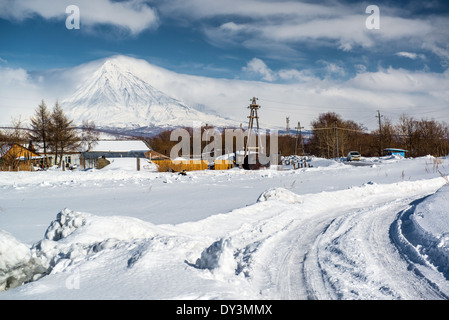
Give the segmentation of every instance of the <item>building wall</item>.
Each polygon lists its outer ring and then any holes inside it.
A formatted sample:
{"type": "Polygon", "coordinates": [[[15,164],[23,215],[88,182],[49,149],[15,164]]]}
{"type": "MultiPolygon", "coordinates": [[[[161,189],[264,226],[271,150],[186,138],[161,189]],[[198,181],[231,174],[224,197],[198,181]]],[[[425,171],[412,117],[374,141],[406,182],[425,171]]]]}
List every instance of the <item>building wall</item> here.
{"type": "MultiPolygon", "coordinates": [[[[80,161],[81,155],[81,153],[66,153],[68,154],[63,154],[62,161],[64,161],[65,164],[69,164],[69,166],[77,165],[77,166],[81,165],[81,159],[80,161]]],[[[49,158],[49,164],[52,165],[58,165],[57,161],[59,161],[59,155],[57,160],[54,154],[47,154],[49,158]]]]}

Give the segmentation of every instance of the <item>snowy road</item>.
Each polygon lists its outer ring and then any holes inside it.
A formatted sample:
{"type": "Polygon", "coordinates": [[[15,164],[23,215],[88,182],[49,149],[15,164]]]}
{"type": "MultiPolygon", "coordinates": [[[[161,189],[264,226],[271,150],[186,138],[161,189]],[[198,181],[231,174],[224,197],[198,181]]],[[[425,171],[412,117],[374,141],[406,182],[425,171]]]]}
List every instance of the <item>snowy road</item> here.
{"type": "Polygon", "coordinates": [[[309,298],[316,299],[437,299],[448,298],[430,285],[426,279],[418,275],[410,269],[408,264],[398,253],[391,241],[389,233],[389,228],[395,217],[394,213],[402,210],[407,207],[410,199],[383,204],[375,208],[362,209],[347,213],[333,220],[326,227],[316,238],[306,257],[304,264],[304,272],[309,298]]]}
{"type": "MultiPolygon", "coordinates": [[[[362,191],[359,199],[352,202],[344,201],[346,207],[335,210],[328,210],[329,207],[339,207],[336,203],[328,203],[322,207],[323,210],[312,215],[301,214],[301,210],[297,208],[299,218],[295,218],[284,230],[280,231],[274,245],[267,244],[267,252],[263,255],[269,260],[258,264],[269,266],[262,273],[271,280],[266,287],[275,289],[271,294],[271,298],[288,299],[440,299],[447,299],[446,294],[442,292],[428,279],[421,274],[416,272],[414,267],[399,252],[392,239],[390,227],[399,216],[400,212],[410,207],[410,203],[417,198],[423,197],[434,190],[428,187],[414,189],[415,196],[397,199],[399,193],[391,193],[390,186],[384,186],[386,190],[376,194],[374,198],[383,200],[373,202],[370,206],[366,206],[369,196],[369,190],[362,191]]],[[[400,190],[403,186],[395,186],[400,190]]],[[[352,191],[343,191],[344,194],[352,191]]]]}

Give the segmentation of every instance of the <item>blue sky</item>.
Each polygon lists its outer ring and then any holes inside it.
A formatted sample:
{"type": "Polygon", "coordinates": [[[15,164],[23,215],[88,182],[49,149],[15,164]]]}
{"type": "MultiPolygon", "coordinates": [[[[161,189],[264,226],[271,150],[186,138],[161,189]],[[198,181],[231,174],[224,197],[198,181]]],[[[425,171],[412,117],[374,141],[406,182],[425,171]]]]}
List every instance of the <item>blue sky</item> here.
{"type": "MultiPolygon", "coordinates": [[[[23,91],[34,92],[23,104],[35,106],[34,100],[41,95],[39,85],[29,76],[38,71],[73,67],[91,61],[115,55],[127,55],[176,72],[212,79],[244,80],[291,87],[270,87],[272,94],[264,101],[269,108],[270,100],[280,102],[276,105],[287,114],[288,108],[300,116],[307,113],[316,117],[319,105],[338,111],[359,109],[362,105],[368,109],[362,118],[375,127],[374,111],[381,107],[386,116],[397,117],[406,109],[418,118],[428,116],[449,121],[448,109],[449,99],[449,1],[372,1],[326,0],[322,1],[270,0],[77,0],[0,0],[0,108],[13,107],[17,109],[15,95],[23,96],[23,91]],[[67,30],[66,25],[66,7],[75,4],[80,10],[80,29],[67,30]],[[367,20],[374,17],[372,11],[366,12],[369,5],[375,5],[379,10],[378,29],[367,29],[367,20]],[[292,110],[299,99],[304,105],[292,110]]],[[[224,104],[237,104],[230,95],[224,104]]],[[[354,114],[348,111],[345,117],[354,114]]],[[[198,103],[208,104],[206,100],[198,103]]]]}
{"type": "Polygon", "coordinates": [[[0,0],[0,29],[0,57],[3,65],[33,70],[70,67],[89,61],[116,54],[131,55],[178,72],[215,77],[253,79],[280,82],[287,79],[277,76],[264,76],[263,65],[274,74],[281,70],[307,71],[307,74],[321,77],[348,78],[361,71],[372,71],[388,67],[442,72],[447,68],[449,59],[448,33],[440,28],[448,27],[449,5],[444,1],[379,1],[375,2],[380,10],[380,30],[368,30],[364,23],[370,15],[365,12],[367,6],[374,3],[350,1],[326,1],[318,2],[246,0],[240,1],[171,0],[159,1],[145,1],[137,0],[119,1],[97,0],[95,6],[88,1],[0,0]],[[68,15],[65,10],[67,4],[76,4],[80,9],[81,29],[69,30],[64,26],[68,15]],[[254,58],[264,63],[247,65],[254,58]],[[119,20],[114,17],[113,10],[124,18],[119,20]],[[112,7],[117,3],[123,3],[123,7],[112,7]]]}

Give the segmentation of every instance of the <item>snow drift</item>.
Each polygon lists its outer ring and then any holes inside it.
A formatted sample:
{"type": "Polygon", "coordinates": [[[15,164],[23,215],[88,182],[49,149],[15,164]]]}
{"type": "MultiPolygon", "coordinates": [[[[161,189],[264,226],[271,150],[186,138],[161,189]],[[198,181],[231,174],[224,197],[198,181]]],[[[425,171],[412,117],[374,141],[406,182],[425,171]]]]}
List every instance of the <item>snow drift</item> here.
{"type": "Polygon", "coordinates": [[[395,230],[397,234],[395,238],[400,248],[411,261],[433,268],[439,271],[449,281],[449,185],[445,185],[435,193],[412,204],[408,209],[401,213],[395,225],[395,230]]]}
{"type": "Polygon", "coordinates": [[[39,260],[32,256],[29,247],[21,243],[10,234],[4,231],[0,230],[0,291],[10,289],[22,285],[22,284],[39,278],[45,270],[41,265],[39,260]]]}

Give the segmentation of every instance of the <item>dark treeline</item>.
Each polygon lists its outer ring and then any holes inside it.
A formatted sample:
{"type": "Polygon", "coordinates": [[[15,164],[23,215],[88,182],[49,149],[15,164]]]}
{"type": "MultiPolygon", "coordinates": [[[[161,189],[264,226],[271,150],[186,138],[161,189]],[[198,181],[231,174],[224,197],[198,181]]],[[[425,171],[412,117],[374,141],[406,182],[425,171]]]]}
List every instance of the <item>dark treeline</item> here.
{"type": "Polygon", "coordinates": [[[375,156],[384,155],[384,148],[397,148],[407,150],[407,155],[413,157],[429,155],[438,156],[446,156],[449,152],[449,127],[446,123],[433,120],[422,119],[418,120],[405,114],[401,115],[398,122],[394,124],[389,118],[383,118],[378,129],[368,133],[366,129],[361,124],[357,124],[350,120],[343,120],[338,114],[332,113],[320,114],[318,119],[312,122],[312,129],[313,133],[312,137],[308,143],[308,152],[317,156],[330,157],[344,156],[350,151],[358,151],[365,156],[375,156]]]}

